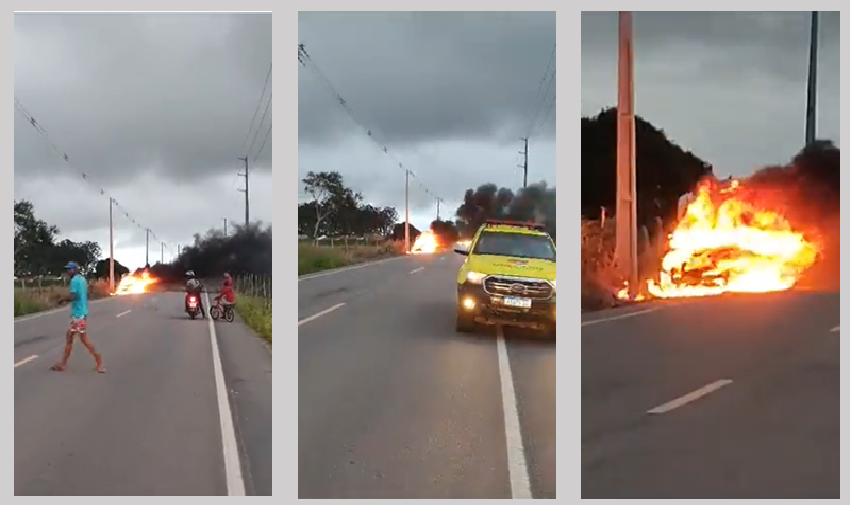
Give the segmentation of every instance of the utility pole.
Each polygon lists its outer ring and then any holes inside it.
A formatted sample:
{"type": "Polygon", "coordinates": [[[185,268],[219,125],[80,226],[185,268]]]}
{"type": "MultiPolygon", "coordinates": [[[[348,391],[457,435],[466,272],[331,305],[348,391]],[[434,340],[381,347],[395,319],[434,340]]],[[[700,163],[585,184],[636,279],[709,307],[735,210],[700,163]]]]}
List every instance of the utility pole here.
{"type": "Polygon", "coordinates": [[[520,139],[524,141],[524,150],[519,153],[524,155],[524,161],[522,166],[523,170],[523,188],[527,188],[528,170],[528,137],[524,137],[520,139]]]}
{"type": "Polygon", "coordinates": [[[616,254],[619,267],[629,283],[629,293],[632,300],[636,298],[638,287],[638,273],[637,250],[635,138],[633,63],[633,37],[632,12],[619,12],[618,86],[617,127],[617,205],[615,217],[616,221],[616,254]]]}
{"type": "Polygon", "coordinates": [[[146,230],[146,268],[150,265],[149,258],[150,233],[150,229],[146,227],[145,232],[146,230]]]}
{"type": "Polygon", "coordinates": [[[810,47],[808,74],[806,111],[805,136],[805,145],[809,145],[815,141],[816,133],[816,105],[817,83],[818,43],[818,12],[814,10],[811,14],[811,24],[810,47]]]}
{"type": "Polygon", "coordinates": [[[406,253],[410,251],[409,214],[409,180],[410,170],[405,168],[405,251],[406,253]]]}
{"type": "Polygon", "coordinates": [[[161,264],[163,265],[165,264],[164,259],[164,252],[165,242],[161,242],[161,264]]]}
{"type": "Polygon", "coordinates": [[[243,158],[237,158],[245,162],[245,174],[238,174],[239,176],[244,177],[245,181],[245,189],[237,189],[245,194],[245,224],[247,229],[249,222],[249,175],[248,158],[247,157],[243,158]]]}
{"type": "Polygon", "coordinates": [[[109,206],[110,240],[109,248],[110,254],[109,277],[110,281],[110,293],[115,293],[115,275],[114,252],[114,230],[113,213],[114,199],[109,196],[109,200],[110,208],[109,206]]]}
{"type": "Polygon", "coordinates": [[[440,200],[441,199],[437,198],[436,209],[436,220],[439,221],[440,219],[440,200]]]}
{"type": "Polygon", "coordinates": [[[178,257],[180,256],[181,252],[181,246],[179,243],[177,246],[177,253],[178,257]]]}
{"type": "Polygon", "coordinates": [[[226,217],[224,217],[223,220],[223,227],[224,235],[227,236],[227,227],[228,221],[226,217]]]}

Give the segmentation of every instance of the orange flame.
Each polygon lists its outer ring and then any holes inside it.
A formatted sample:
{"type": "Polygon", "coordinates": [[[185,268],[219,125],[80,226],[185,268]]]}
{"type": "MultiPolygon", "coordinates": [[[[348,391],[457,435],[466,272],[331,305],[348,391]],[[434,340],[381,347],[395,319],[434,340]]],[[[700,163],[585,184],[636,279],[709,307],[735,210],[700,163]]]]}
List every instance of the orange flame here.
{"type": "Polygon", "coordinates": [[[438,244],[435,236],[431,229],[423,232],[418,236],[411,249],[411,254],[432,254],[436,252],[438,244]]]}
{"type": "Polygon", "coordinates": [[[119,283],[115,295],[141,294],[146,293],[151,285],[159,281],[150,275],[146,270],[140,274],[129,274],[124,276],[119,283]]]}
{"type": "Polygon", "coordinates": [[[712,194],[712,184],[703,182],[698,189],[697,197],[688,207],[684,217],[670,237],[669,250],[663,258],[659,279],[647,281],[648,293],[663,298],[716,295],[728,292],[770,292],[787,290],[795,285],[804,271],[814,264],[818,251],[816,246],[805,239],[802,233],[794,231],[784,217],[778,213],[758,208],[747,199],[739,182],[734,180],[731,185],[712,194]]]}

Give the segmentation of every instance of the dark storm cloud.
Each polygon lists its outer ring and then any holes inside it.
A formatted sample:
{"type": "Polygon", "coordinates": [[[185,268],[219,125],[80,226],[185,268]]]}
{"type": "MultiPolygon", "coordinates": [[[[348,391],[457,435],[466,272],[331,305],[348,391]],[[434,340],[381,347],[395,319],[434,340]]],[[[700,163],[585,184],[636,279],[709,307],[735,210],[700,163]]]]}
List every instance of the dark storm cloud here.
{"type": "Polygon", "coordinates": [[[309,171],[339,171],[350,185],[372,205],[395,206],[403,219],[404,199],[404,173],[398,166],[398,161],[417,174],[410,187],[410,206],[416,226],[436,216],[436,195],[444,200],[440,217],[452,219],[466,189],[490,182],[513,188],[521,187],[520,137],[530,133],[530,181],[545,179],[554,186],[555,168],[555,18],[554,12],[468,13],[303,13],[299,14],[299,39],[316,64],[299,67],[299,180],[309,171]],[[334,97],[341,95],[353,114],[349,114],[334,97]],[[550,59],[549,79],[544,79],[550,59]]]}
{"type": "MultiPolygon", "coordinates": [[[[717,173],[745,174],[762,165],[787,161],[802,146],[810,27],[810,13],[659,13],[637,12],[634,16],[635,50],[635,110],[658,127],[665,130],[671,138],[715,165],[717,173]]],[[[616,104],[617,13],[582,13],[582,114],[595,114],[599,109],[616,104]]],[[[839,141],[839,13],[821,13],[821,26],[818,85],[818,136],[839,141]]]]}
{"type": "MultiPolygon", "coordinates": [[[[197,14],[15,14],[15,94],[71,160],[108,186],[129,183],[135,175],[151,170],[162,178],[183,179],[233,171],[236,157],[245,153],[244,140],[271,61],[271,14],[197,14]]],[[[66,169],[58,156],[45,147],[45,140],[34,131],[18,113],[15,118],[16,177],[38,177],[66,169]]],[[[269,140],[255,169],[270,170],[272,150],[269,140]]],[[[266,132],[261,130],[255,152],[266,132]]],[[[272,121],[270,112],[265,125],[272,121]]]]}
{"type": "MultiPolygon", "coordinates": [[[[527,133],[531,112],[536,105],[538,84],[543,76],[555,39],[555,14],[550,12],[430,13],[421,12],[331,13],[300,12],[299,17],[299,39],[318,66],[365,124],[372,125],[386,142],[393,144],[464,138],[471,139],[495,139],[510,142],[527,133]]],[[[303,143],[333,142],[338,134],[350,131],[344,119],[333,111],[340,106],[333,100],[333,93],[309,66],[299,72],[299,140],[303,143]]],[[[544,135],[554,137],[554,128],[548,128],[544,135]]],[[[554,125],[554,112],[548,120],[554,125]]],[[[549,95],[554,95],[555,81],[549,95]]]]}

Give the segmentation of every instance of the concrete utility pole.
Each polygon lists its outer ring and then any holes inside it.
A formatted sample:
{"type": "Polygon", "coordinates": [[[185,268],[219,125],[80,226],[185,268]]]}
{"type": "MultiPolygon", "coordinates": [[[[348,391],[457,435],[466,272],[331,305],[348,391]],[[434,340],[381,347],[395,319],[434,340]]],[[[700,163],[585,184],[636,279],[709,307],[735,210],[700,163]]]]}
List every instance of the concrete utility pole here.
{"type": "Polygon", "coordinates": [[[226,217],[224,217],[223,220],[223,231],[225,236],[227,236],[228,232],[227,231],[227,227],[228,221],[226,217]]]}
{"type": "Polygon", "coordinates": [[[631,12],[619,12],[618,87],[617,146],[617,205],[615,217],[616,221],[616,253],[618,264],[629,283],[630,298],[634,300],[637,294],[638,282],[636,203],[635,135],[633,65],[633,33],[631,12]]]}
{"type": "Polygon", "coordinates": [[[247,157],[238,159],[245,162],[245,174],[238,174],[239,176],[244,177],[245,181],[245,189],[237,189],[245,194],[245,224],[247,228],[249,221],[249,175],[248,158],[247,157]]]}
{"type": "Polygon", "coordinates": [[[110,293],[115,293],[115,273],[114,250],[114,226],[113,215],[114,199],[109,196],[109,205],[110,203],[109,212],[110,234],[110,243],[109,247],[110,255],[109,273],[110,283],[110,293]]]}
{"type": "Polygon", "coordinates": [[[437,198],[436,209],[436,220],[439,221],[440,219],[440,204],[441,202],[439,198],[437,198]]]}
{"type": "Polygon", "coordinates": [[[149,257],[150,235],[150,230],[151,229],[147,228],[145,229],[146,233],[146,267],[150,266],[149,257]]]}
{"type": "Polygon", "coordinates": [[[409,182],[410,170],[405,168],[405,251],[406,253],[410,251],[409,214],[409,182]]]}
{"type": "Polygon", "coordinates": [[[164,252],[165,242],[161,242],[161,264],[164,265],[164,252]]]}
{"type": "Polygon", "coordinates": [[[818,22],[819,18],[817,10],[811,13],[811,24],[810,47],[807,90],[806,117],[805,132],[805,144],[809,145],[815,141],[816,133],[816,111],[817,79],[818,47],[818,22]]]}
{"type": "Polygon", "coordinates": [[[528,137],[524,137],[520,139],[524,141],[524,150],[520,154],[524,154],[524,161],[522,166],[523,170],[523,188],[527,188],[528,172],[528,137]]]}

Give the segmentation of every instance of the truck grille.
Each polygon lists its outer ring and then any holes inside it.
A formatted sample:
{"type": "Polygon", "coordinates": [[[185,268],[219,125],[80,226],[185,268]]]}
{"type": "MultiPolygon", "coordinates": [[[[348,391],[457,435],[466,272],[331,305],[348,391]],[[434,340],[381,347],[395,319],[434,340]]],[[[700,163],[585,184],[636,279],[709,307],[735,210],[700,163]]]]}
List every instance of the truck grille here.
{"type": "Polygon", "coordinates": [[[547,282],[543,280],[496,276],[490,276],[484,279],[484,291],[491,295],[514,296],[518,296],[535,300],[545,300],[551,298],[553,291],[553,287],[547,282]]]}

